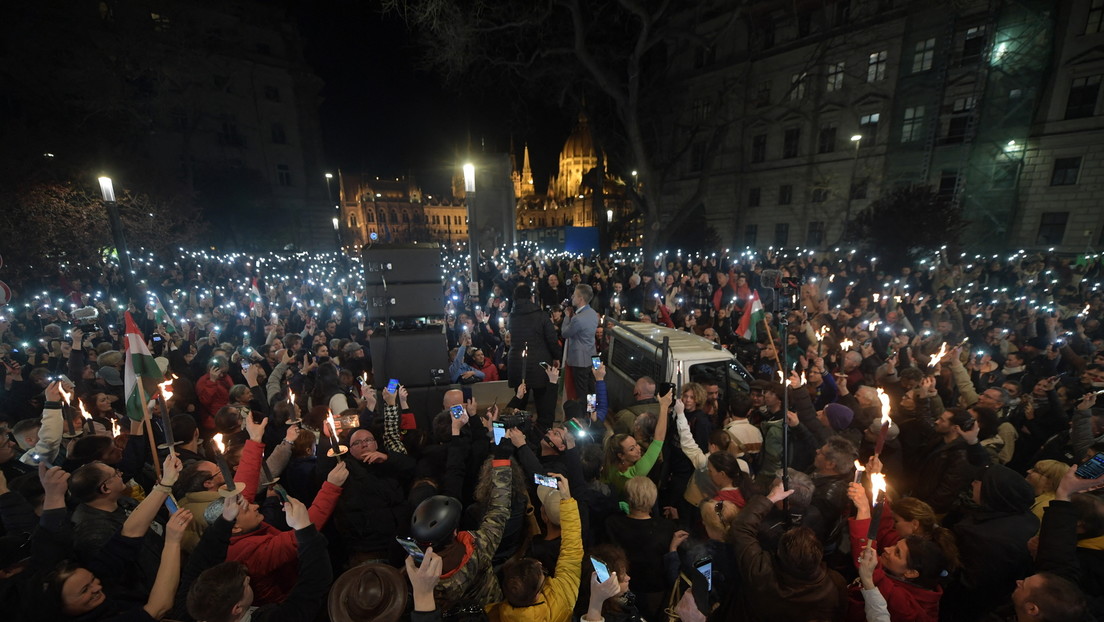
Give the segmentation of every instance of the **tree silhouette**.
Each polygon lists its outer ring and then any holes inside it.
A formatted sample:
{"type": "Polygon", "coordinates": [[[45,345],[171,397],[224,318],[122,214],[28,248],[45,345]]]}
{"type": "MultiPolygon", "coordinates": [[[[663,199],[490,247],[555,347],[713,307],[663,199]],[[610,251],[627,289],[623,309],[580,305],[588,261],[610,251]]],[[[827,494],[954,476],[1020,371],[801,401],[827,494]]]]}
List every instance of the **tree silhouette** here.
{"type": "Polygon", "coordinates": [[[883,265],[893,268],[904,265],[921,256],[937,250],[946,245],[953,248],[959,244],[961,235],[968,223],[962,216],[961,210],[953,205],[950,196],[941,195],[924,186],[915,186],[895,190],[877,200],[857,215],[847,227],[844,240],[875,254],[883,265]]]}

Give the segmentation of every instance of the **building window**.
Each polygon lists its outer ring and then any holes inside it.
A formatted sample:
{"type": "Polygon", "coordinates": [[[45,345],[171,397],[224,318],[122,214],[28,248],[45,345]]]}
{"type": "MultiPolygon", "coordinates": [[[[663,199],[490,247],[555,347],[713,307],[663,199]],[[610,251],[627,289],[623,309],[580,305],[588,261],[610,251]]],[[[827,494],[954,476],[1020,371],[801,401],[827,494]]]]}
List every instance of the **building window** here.
{"type": "Polygon", "coordinates": [[[759,207],[761,203],[761,188],[756,187],[754,188],[750,188],[748,192],[748,201],[747,203],[748,207],[759,207]]]}
{"type": "Polygon", "coordinates": [[[373,223],[374,221],[374,212],[370,210],[365,213],[366,217],[366,222],[369,223],[373,223]]]}
{"type": "Polygon", "coordinates": [[[806,247],[816,248],[824,245],[826,227],[824,221],[812,221],[808,223],[807,230],[806,247]]]}
{"type": "Polygon", "coordinates": [[[706,98],[697,98],[692,104],[692,109],[693,121],[700,122],[707,120],[711,113],[711,102],[706,98]]]}
{"type": "Polygon", "coordinates": [[[405,225],[410,223],[410,216],[408,212],[403,210],[402,215],[402,221],[405,225]]]}
{"type": "Polygon", "coordinates": [[[868,65],[867,82],[871,83],[884,80],[886,76],[887,60],[888,51],[884,50],[869,54],[868,59],[868,65]]]}
{"type": "Polygon", "coordinates": [[[1082,158],[1079,156],[1077,157],[1057,158],[1054,163],[1051,181],[1051,186],[1076,185],[1082,158]]]}
{"type": "Polygon", "coordinates": [[[773,17],[768,16],[765,20],[762,21],[761,30],[763,41],[763,49],[769,49],[774,47],[776,39],[776,25],[773,17]]]}
{"type": "Polygon", "coordinates": [[[1019,160],[1007,160],[995,162],[992,177],[992,189],[1011,189],[1015,187],[1019,170],[1019,160]]]}
{"type": "Polygon", "coordinates": [[[941,173],[940,183],[937,191],[939,195],[949,196],[955,194],[959,181],[958,170],[943,170],[941,173]]]}
{"type": "Polygon", "coordinates": [[[779,185],[779,190],[778,205],[788,205],[792,204],[793,186],[789,184],[779,185]]]}
{"type": "Polygon", "coordinates": [[[285,164],[279,164],[276,166],[277,172],[277,181],[280,186],[288,187],[292,186],[292,179],[289,165],[285,164]]]}
{"type": "Polygon", "coordinates": [[[1104,17],[1104,0],[1092,0],[1087,19],[1085,30],[1085,34],[1093,34],[1101,32],[1102,22],[1102,17],[1104,17]]]}
{"type": "Polygon", "coordinates": [[[916,44],[912,67],[912,73],[916,73],[929,70],[932,68],[935,46],[935,38],[930,38],[916,44]]]}
{"type": "Polygon", "coordinates": [[[829,190],[826,188],[815,188],[812,192],[811,202],[816,203],[822,203],[827,201],[829,194],[829,190]]]}
{"type": "Polygon", "coordinates": [[[272,142],[276,144],[286,144],[287,140],[285,131],[283,125],[279,123],[272,123],[271,128],[271,134],[272,142]]]}
{"type": "Polygon", "coordinates": [[[359,228],[358,220],[355,214],[351,214],[349,218],[349,228],[359,228]]]}
{"type": "Polygon", "coordinates": [[[691,172],[699,172],[705,169],[706,153],[706,146],[703,142],[692,145],[690,167],[691,172]]]}
{"type": "Polygon", "coordinates": [[[236,124],[236,120],[230,115],[223,116],[218,135],[218,141],[221,146],[241,147],[244,146],[244,139],[239,132],[236,124]]]}
{"type": "Polygon", "coordinates": [[[392,224],[397,224],[399,223],[398,214],[396,210],[392,209],[390,212],[390,221],[388,221],[392,224]]]}
{"type": "Polygon", "coordinates": [[[906,143],[919,140],[921,137],[923,122],[924,110],[923,106],[905,108],[904,119],[902,125],[901,143],[906,143]]]}
{"type": "Polygon", "coordinates": [[[753,136],[752,141],[750,159],[752,163],[760,163],[765,161],[766,157],[766,148],[767,136],[764,134],[753,136]]]}
{"type": "Polygon", "coordinates": [[[985,26],[972,27],[967,30],[965,40],[963,47],[961,63],[965,64],[972,64],[979,61],[984,50],[986,42],[985,31],[985,26]]]}
{"type": "Polygon", "coordinates": [[[1082,118],[1094,116],[1101,80],[1101,75],[1087,76],[1072,80],[1068,94],[1065,118],[1070,119],[1082,118]]]}
{"type": "Polygon", "coordinates": [[[765,107],[771,105],[771,96],[772,82],[768,80],[760,83],[757,88],[755,94],[755,105],[758,107],[765,107]]]}
{"type": "Polygon", "coordinates": [[[869,144],[874,144],[876,141],[878,124],[880,120],[880,113],[871,113],[873,114],[862,115],[860,118],[860,133],[865,138],[869,137],[871,141],[869,144]]]}
{"type": "Polygon", "coordinates": [[[789,232],[789,223],[778,223],[775,225],[774,246],[779,247],[784,247],[788,244],[789,232]]]}
{"type": "Polygon", "coordinates": [[[1045,212],[1041,214],[1039,227],[1036,240],[1036,245],[1044,245],[1061,244],[1064,237],[1065,231],[1069,216],[1069,212],[1045,212]]]}
{"type": "Polygon", "coordinates": [[[834,152],[836,147],[837,126],[834,123],[823,126],[820,130],[818,136],[818,153],[824,154],[834,152]]]}
{"type": "Polygon", "coordinates": [[[746,224],[744,231],[744,242],[746,246],[753,247],[757,246],[757,231],[758,229],[757,224],[746,224]]]}
{"type": "Polygon", "coordinates": [[[784,131],[783,158],[790,158],[797,157],[799,150],[800,132],[800,128],[791,128],[784,131]]]}
{"type": "Polygon", "coordinates": [[[829,92],[841,90],[843,85],[845,63],[841,61],[836,63],[830,64],[828,66],[826,90],[829,92]]]}
{"type": "Polygon", "coordinates": [[[804,98],[807,73],[805,72],[791,75],[791,88],[789,96],[789,101],[796,101],[804,98]]]}
{"type": "Polygon", "coordinates": [[[698,47],[695,51],[695,57],[694,66],[697,70],[713,64],[716,58],[716,49],[714,45],[705,45],[698,47]]]}
{"type": "Polygon", "coordinates": [[[975,108],[976,101],[974,96],[968,96],[968,97],[956,99],[953,103],[952,109],[954,113],[961,113],[971,111],[975,108]]]}
{"type": "Polygon", "coordinates": [[[272,102],[280,102],[281,100],[279,87],[272,85],[266,85],[263,90],[265,99],[272,102]]]}

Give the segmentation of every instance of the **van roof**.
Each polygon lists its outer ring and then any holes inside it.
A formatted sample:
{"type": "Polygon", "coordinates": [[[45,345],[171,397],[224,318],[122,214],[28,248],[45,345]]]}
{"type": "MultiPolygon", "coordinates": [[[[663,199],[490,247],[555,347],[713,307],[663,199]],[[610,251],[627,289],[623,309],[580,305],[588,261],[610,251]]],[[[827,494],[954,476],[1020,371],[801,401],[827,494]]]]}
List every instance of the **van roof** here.
{"type": "MultiPolygon", "coordinates": [[[[735,358],[732,353],[723,349],[715,349],[714,343],[693,333],[655,324],[630,321],[623,321],[622,325],[636,332],[657,343],[661,343],[664,337],[668,338],[672,353],[676,359],[687,360],[721,360],[735,358]]],[[[632,333],[626,333],[625,337],[629,339],[637,339],[632,333]]]]}

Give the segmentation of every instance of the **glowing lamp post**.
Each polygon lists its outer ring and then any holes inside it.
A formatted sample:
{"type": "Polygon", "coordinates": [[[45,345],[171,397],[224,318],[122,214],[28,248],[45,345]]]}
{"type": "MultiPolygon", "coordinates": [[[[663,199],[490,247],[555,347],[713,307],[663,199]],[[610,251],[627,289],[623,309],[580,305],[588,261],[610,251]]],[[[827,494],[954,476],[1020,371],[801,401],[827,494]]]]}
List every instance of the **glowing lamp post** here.
{"type": "Polygon", "coordinates": [[[478,272],[479,260],[479,244],[477,214],[475,207],[476,186],[475,181],[475,166],[471,162],[463,164],[464,183],[466,198],[470,261],[470,272],[469,291],[471,295],[478,296],[479,292],[478,272]]]}
{"type": "Polygon", "coordinates": [[[111,178],[106,176],[98,177],[102,199],[107,210],[114,244],[118,253],[120,269],[122,270],[128,297],[135,302],[140,301],[140,296],[134,278],[134,273],[126,243],[121,220],[111,178]]]}

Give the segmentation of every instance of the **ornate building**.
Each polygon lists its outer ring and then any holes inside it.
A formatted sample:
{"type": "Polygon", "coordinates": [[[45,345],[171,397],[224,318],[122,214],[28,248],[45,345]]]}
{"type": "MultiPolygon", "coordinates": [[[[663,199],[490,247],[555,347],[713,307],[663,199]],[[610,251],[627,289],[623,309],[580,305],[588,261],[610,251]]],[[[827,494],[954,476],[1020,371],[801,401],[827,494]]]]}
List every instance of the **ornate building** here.
{"type": "Polygon", "coordinates": [[[586,115],[581,112],[577,124],[565,142],[560,154],[557,173],[549,178],[546,194],[541,195],[536,192],[529,160],[528,146],[524,147],[523,166],[512,175],[517,203],[517,225],[519,230],[571,227],[605,227],[630,213],[632,209],[625,182],[609,172],[608,163],[602,168],[606,171],[600,204],[595,194],[594,174],[598,166],[598,158],[586,115]]]}
{"type": "Polygon", "coordinates": [[[467,219],[467,208],[463,200],[425,195],[413,179],[371,177],[367,175],[346,175],[339,171],[339,180],[342,234],[342,245],[356,247],[371,241],[373,233],[379,242],[393,242],[432,241],[444,244],[466,241],[468,236],[467,219]]]}

